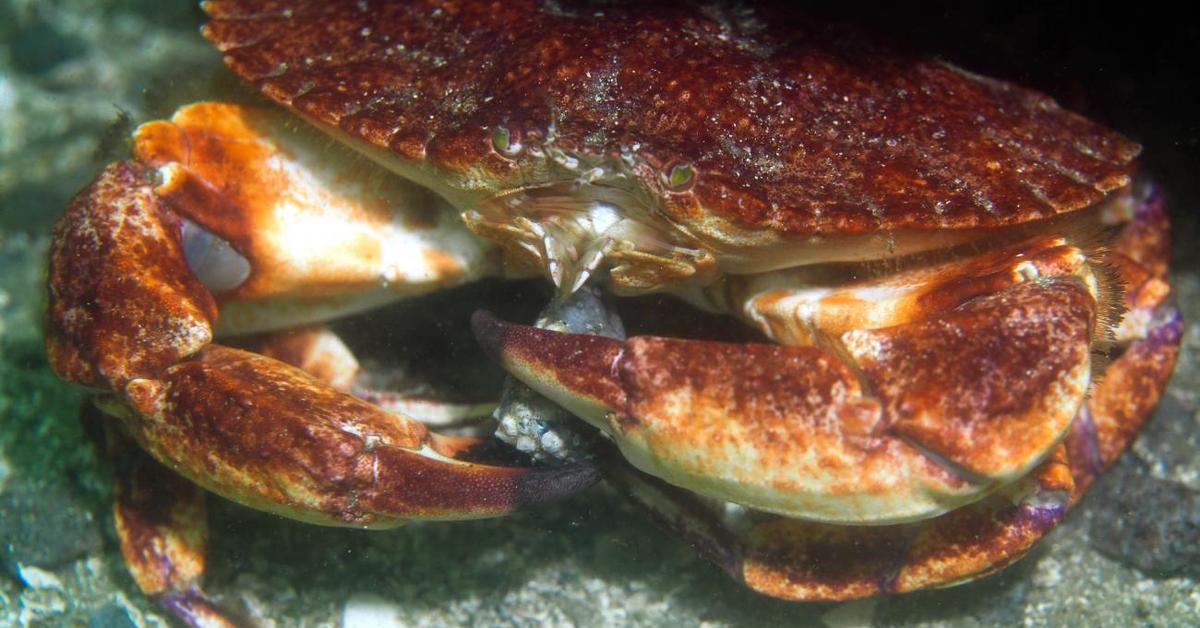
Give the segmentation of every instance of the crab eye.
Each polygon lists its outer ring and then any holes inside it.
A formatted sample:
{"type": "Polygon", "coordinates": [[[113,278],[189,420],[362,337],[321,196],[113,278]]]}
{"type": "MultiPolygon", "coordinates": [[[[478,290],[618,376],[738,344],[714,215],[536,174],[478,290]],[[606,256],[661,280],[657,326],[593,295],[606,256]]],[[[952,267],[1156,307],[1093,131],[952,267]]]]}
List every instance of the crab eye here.
{"type": "Polygon", "coordinates": [[[516,135],[503,126],[497,126],[492,129],[492,145],[495,150],[502,155],[511,156],[516,154],[520,151],[521,146],[516,135]]]}
{"type": "Polygon", "coordinates": [[[248,260],[233,248],[228,242],[189,220],[184,219],[181,231],[184,256],[188,265],[197,278],[212,292],[219,293],[232,290],[242,284],[248,277],[251,269],[248,260]]]}
{"type": "Polygon", "coordinates": [[[685,189],[693,182],[695,175],[693,168],[689,164],[681,163],[671,167],[666,177],[666,184],[670,189],[678,191],[685,189]]]}

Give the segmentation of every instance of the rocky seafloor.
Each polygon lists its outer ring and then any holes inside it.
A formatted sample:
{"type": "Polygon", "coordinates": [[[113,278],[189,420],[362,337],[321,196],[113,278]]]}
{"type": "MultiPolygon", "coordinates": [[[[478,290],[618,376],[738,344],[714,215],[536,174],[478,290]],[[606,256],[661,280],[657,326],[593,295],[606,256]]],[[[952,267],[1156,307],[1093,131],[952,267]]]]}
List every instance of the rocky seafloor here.
{"type": "MultiPolygon", "coordinates": [[[[1185,68],[1170,54],[1196,38],[1168,29],[1165,42],[1149,34],[1122,49],[1135,58],[1123,63],[1090,49],[1060,58],[1062,66],[1027,77],[1052,89],[1072,70],[1086,74],[1076,85],[1104,92],[1084,105],[1147,144],[1147,169],[1162,181],[1173,202],[1177,222],[1174,284],[1188,324],[1178,369],[1152,422],[1127,454],[1075,511],[1024,560],[995,576],[957,588],[846,604],[803,604],[778,601],[749,592],[655,527],[611,489],[600,485],[557,505],[500,520],[413,525],[387,533],[329,529],[297,524],[212,498],[210,568],[205,587],[213,596],[267,626],[504,625],[1017,625],[1194,625],[1200,622],[1200,258],[1197,252],[1197,126],[1174,112],[1195,110],[1185,68]]],[[[40,341],[43,263],[51,223],[65,201],[103,162],[120,155],[131,123],[165,113],[209,84],[223,82],[218,58],[195,33],[202,16],[190,3],[0,0],[0,625],[111,627],[172,623],[140,595],[122,566],[113,535],[106,464],[89,447],[77,418],[83,395],[57,381],[47,368],[40,341]]],[[[978,35],[991,56],[979,62],[1004,69],[1043,62],[1027,49],[1061,53],[1036,26],[1051,13],[992,25],[978,35]]],[[[982,18],[976,14],[946,18],[953,25],[982,18]]],[[[1079,96],[1070,89],[1054,94],[1066,100],[1079,96]]]]}

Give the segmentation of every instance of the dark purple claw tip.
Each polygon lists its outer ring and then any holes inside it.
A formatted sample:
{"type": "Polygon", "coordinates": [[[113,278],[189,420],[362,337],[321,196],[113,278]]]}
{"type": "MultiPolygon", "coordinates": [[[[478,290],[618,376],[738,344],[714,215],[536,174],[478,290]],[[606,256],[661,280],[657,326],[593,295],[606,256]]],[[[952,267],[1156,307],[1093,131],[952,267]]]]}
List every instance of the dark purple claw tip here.
{"type": "Polygon", "coordinates": [[[1063,501],[1050,500],[1040,503],[1030,503],[1022,504],[1017,520],[1022,526],[1043,532],[1047,532],[1061,521],[1067,510],[1064,496],[1063,501]]]}
{"type": "Polygon", "coordinates": [[[1142,197],[1134,210],[1135,220],[1144,220],[1150,217],[1165,214],[1165,200],[1160,186],[1155,183],[1147,183],[1142,193],[1142,197]]]}
{"type": "Polygon", "coordinates": [[[576,494],[596,483],[602,478],[599,466],[591,461],[587,461],[549,469],[538,469],[535,473],[530,473],[527,480],[518,484],[514,502],[517,508],[523,508],[541,505],[548,501],[576,494]]]}
{"type": "Polygon", "coordinates": [[[1178,345],[1182,337],[1183,327],[1183,320],[1182,315],[1178,307],[1172,303],[1168,303],[1155,313],[1158,324],[1150,330],[1145,341],[1155,346],[1170,345],[1178,345]]]}
{"type": "Polygon", "coordinates": [[[166,593],[159,597],[159,602],[171,613],[177,617],[186,625],[193,628],[214,628],[225,627],[232,628],[240,624],[232,620],[200,591],[194,588],[186,591],[166,593]]]}
{"type": "Polygon", "coordinates": [[[1075,419],[1068,437],[1068,446],[1072,459],[1072,465],[1081,468],[1093,477],[1098,476],[1103,470],[1103,466],[1100,453],[1097,429],[1088,406],[1084,403],[1075,419]]]}

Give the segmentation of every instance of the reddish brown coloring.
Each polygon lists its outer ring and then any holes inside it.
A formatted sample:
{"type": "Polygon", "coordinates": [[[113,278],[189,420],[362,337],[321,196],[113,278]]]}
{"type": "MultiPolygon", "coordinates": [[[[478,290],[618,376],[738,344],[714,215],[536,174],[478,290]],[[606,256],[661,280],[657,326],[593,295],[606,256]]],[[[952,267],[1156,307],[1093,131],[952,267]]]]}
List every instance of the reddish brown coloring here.
{"type": "Polygon", "coordinates": [[[657,174],[645,180],[655,190],[672,164],[687,163],[696,171],[696,183],[661,209],[685,225],[707,218],[699,207],[748,229],[772,229],[796,235],[888,230],[987,227],[1021,223],[1088,206],[1129,181],[1130,162],[1141,148],[1120,136],[1063,109],[1043,94],[968,73],[943,62],[888,48],[851,29],[772,10],[698,9],[689,3],[485,2],[257,2],[221,0],[204,4],[212,19],[203,32],[225,53],[228,66],[273,99],[313,119],[409,159],[428,156],[447,173],[478,164],[503,177],[514,165],[490,150],[491,129],[502,126],[532,142],[554,125],[556,147],[600,155],[638,144],[636,152],[657,174]]]}
{"type": "Polygon", "coordinates": [[[855,356],[872,391],[884,403],[889,430],[912,440],[975,473],[991,476],[1061,438],[1085,391],[1074,379],[1085,375],[1088,361],[1095,304],[1084,288],[1068,280],[1045,284],[1029,282],[975,301],[939,317],[900,327],[859,333],[871,341],[860,345],[875,349],[855,356]]]}
{"type": "Polygon", "coordinates": [[[87,385],[119,388],[132,378],[150,376],[202,348],[211,338],[211,326],[218,316],[214,299],[189,270],[181,248],[178,217],[162,208],[150,188],[143,168],[123,161],[109,166],[86,188],[75,197],[56,226],[50,260],[47,346],[53,367],[61,376],[87,385]]]}

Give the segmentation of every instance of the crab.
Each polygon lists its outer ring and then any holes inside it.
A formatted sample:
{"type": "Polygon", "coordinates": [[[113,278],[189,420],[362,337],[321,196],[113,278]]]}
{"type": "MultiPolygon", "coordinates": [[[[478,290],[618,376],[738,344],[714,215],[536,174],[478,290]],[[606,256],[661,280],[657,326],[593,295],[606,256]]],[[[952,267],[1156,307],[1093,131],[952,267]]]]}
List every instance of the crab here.
{"type": "MultiPolygon", "coordinates": [[[[603,477],[747,587],[788,600],[841,600],[957,584],[996,571],[1020,557],[1054,526],[1132,439],[1156,403],[1173,366],[1183,326],[1166,281],[1169,225],[1160,192],[1133,179],[1139,146],[1031,91],[876,42],[863,32],[772,10],[660,3],[210,1],[204,34],[224,55],[227,66],[279,106],[201,101],[135,130],[132,159],[109,165],[72,201],[55,229],[50,262],[46,349],[60,377],[94,389],[116,469],[115,514],[123,554],[138,586],[191,624],[228,621],[202,592],[205,490],[283,516],[324,525],[385,528],[413,520],[498,516],[577,492],[603,477]],[[486,455],[490,436],[436,434],[426,423],[437,411],[361,385],[357,360],[322,322],[486,277],[551,279],[561,304],[598,287],[620,297],[660,293],[756,329],[758,342],[568,331],[560,319],[540,328],[476,314],[472,326],[481,346],[549,408],[566,409],[590,438],[567,462],[514,464],[486,455]]],[[[547,416],[531,433],[506,433],[552,459],[562,445],[547,416]]]]}

